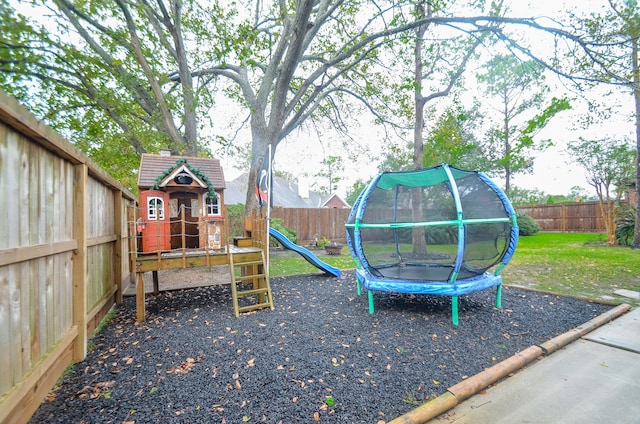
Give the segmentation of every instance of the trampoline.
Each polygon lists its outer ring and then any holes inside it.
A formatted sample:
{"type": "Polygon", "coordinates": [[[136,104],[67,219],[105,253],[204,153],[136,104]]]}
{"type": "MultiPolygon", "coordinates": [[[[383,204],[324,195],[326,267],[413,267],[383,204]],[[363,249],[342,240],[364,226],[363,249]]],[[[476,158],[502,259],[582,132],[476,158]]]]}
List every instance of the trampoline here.
{"type": "Polygon", "coordinates": [[[353,206],[346,224],[346,237],[349,250],[355,262],[358,294],[362,294],[362,285],[367,290],[370,313],[374,313],[373,292],[378,291],[451,296],[452,300],[452,322],[458,326],[458,296],[496,286],[496,307],[501,308],[502,279],[500,272],[514,254],[518,239],[518,230],[515,211],[503,191],[481,172],[463,170],[444,164],[436,167],[403,172],[387,172],[379,174],[364,188],[353,206]]]}

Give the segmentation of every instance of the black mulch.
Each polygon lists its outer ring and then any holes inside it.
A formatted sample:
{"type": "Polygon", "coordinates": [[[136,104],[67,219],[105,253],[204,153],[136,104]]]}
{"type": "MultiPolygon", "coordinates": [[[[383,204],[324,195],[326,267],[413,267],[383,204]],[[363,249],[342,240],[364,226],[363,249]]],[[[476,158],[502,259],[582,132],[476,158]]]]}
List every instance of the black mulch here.
{"type": "Polygon", "coordinates": [[[447,388],[534,344],[538,344],[579,325],[608,310],[610,306],[509,288],[503,290],[503,310],[494,308],[494,289],[460,297],[460,326],[451,324],[450,297],[375,293],[376,313],[369,315],[366,296],[356,296],[354,273],[347,271],[341,280],[319,274],[271,279],[276,310],[261,310],[234,318],[229,285],[169,292],[147,299],[147,322],[135,323],[135,298],[127,298],[117,314],[91,342],[92,347],[85,361],[77,364],[39,408],[30,422],[54,423],[314,423],[372,423],[388,421],[445,392],[447,388]]]}

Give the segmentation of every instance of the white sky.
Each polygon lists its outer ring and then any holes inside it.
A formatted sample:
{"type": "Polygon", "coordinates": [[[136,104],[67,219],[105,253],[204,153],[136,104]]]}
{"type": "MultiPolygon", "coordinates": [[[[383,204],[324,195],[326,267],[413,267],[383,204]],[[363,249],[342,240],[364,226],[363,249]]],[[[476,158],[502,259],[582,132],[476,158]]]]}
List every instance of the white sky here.
{"type": "MultiPolygon", "coordinates": [[[[586,182],[584,171],[575,165],[567,165],[568,160],[562,152],[567,143],[577,139],[581,136],[589,138],[626,137],[632,138],[634,132],[633,121],[630,116],[633,111],[633,100],[630,94],[622,93],[617,98],[611,99],[613,105],[619,105],[619,113],[607,122],[592,127],[587,130],[577,130],[579,116],[588,112],[583,104],[572,102],[573,110],[563,112],[554,118],[537,137],[553,139],[556,146],[538,155],[534,163],[534,171],[532,175],[515,175],[512,180],[512,185],[528,189],[538,189],[548,194],[568,194],[574,186],[580,186],[591,195],[595,192],[586,182]]],[[[336,141],[326,140],[321,144],[312,134],[301,133],[282,142],[277,149],[274,165],[274,169],[288,172],[302,180],[306,178],[310,185],[314,175],[321,170],[321,162],[325,156],[338,154],[343,148],[336,141]],[[308,138],[307,142],[301,142],[299,138],[308,138]]],[[[519,17],[544,15],[552,16],[567,6],[580,7],[581,11],[595,11],[604,4],[604,0],[538,0],[534,2],[525,2],[521,0],[511,0],[512,16],[519,17]]],[[[362,156],[355,162],[345,158],[345,171],[343,180],[337,190],[342,197],[357,179],[370,180],[377,172],[377,163],[369,157],[362,156]]],[[[351,132],[358,143],[369,147],[373,157],[378,156],[383,135],[381,130],[369,125],[370,115],[363,118],[360,128],[355,128],[351,132]]],[[[234,169],[232,160],[222,159],[227,179],[231,179],[245,171],[234,169]]],[[[548,75],[547,81],[556,97],[562,96],[562,86],[556,76],[548,75]]],[[[497,184],[503,185],[503,181],[496,179],[497,184]]],[[[466,80],[474,79],[470,74],[466,80]]]]}

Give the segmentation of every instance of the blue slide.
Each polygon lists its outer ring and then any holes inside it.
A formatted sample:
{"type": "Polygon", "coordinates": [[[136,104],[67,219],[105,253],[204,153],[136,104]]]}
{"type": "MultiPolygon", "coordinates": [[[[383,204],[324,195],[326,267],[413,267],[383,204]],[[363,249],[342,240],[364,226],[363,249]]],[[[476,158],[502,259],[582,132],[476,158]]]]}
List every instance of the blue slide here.
{"type": "Polygon", "coordinates": [[[305,248],[295,244],[280,232],[272,228],[269,228],[269,234],[273,237],[286,248],[294,251],[302,256],[306,260],[313,265],[326,273],[331,274],[339,278],[341,277],[341,270],[322,261],[310,251],[305,248]]]}

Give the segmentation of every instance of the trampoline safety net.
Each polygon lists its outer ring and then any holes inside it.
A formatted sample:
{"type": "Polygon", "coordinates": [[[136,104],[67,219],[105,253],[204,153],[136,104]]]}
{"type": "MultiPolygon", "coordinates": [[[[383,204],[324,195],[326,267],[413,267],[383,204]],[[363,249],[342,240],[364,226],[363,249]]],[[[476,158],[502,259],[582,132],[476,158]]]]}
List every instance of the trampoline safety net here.
{"type": "Polygon", "coordinates": [[[353,207],[346,225],[348,246],[357,265],[376,278],[415,281],[453,282],[459,279],[470,278],[480,275],[501,261],[506,264],[515,249],[517,242],[517,227],[514,210],[504,193],[488,178],[482,173],[458,169],[447,165],[406,172],[390,172],[379,174],[362,192],[353,207]]]}

